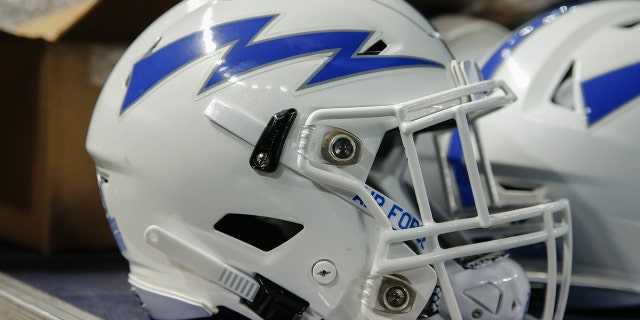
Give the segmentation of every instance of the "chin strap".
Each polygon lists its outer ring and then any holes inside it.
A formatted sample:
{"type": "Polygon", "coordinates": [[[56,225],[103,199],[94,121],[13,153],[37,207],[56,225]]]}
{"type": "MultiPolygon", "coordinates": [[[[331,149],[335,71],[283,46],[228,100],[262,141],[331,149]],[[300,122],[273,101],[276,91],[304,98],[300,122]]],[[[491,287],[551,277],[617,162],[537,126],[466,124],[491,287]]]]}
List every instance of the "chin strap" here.
{"type": "Polygon", "coordinates": [[[261,275],[257,274],[252,277],[228,265],[215,257],[180,239],[161,227],[153,225],[146,229],[144,236],[146,243],[164,253],[174,261],[188,268],[198,275],[223,287],[241,298],[243,303],[265,320],[317,320],[321,318],[309,309],[308,302],[261,275]]]}

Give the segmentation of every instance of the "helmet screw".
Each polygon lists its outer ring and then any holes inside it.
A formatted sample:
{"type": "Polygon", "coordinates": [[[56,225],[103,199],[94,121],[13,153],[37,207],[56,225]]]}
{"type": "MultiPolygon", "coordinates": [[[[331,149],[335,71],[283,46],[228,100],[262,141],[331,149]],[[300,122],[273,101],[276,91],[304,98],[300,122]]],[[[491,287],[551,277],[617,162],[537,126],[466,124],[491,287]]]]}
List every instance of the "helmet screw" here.
{"type": "Polygon", "coordinates": [[[384,301],[388,308],[395,311],[404,309],[406,307],[409,300],[409,294],[406,289],[401,286],[398,285],[387,288],[384,295],[384,301]]]}
{"type": "Polygon", "coordinates": [[[482,317],[482,310],[479,309],[475,309],[473,310],[471,315],[473,319],[478,319],[482,317]]]}
{"type": "Polygon", "coordinates": [[[270,161],[270,159],[267,153],[259,153],[256,157],[255,161],[258,167],[263,168],[267,167],[269,165],[270,161]]]}
{"type": "Polygon", "coordinates": [[[313,265],[312,271],[312,275],[315,280],[320,284],[325,285],[329,284],[335,280],[337,276],[337,270],[335,266],[331,261],[327,260],[320,260],[313,265]]]}
{"type": "Polygon", "coordinates": [[[332,142],[330,148],[331,153],[336,159],[343,160],[347,160],[351,158],[354,154],[355,150],[355,144],[353,140],[343,135],[335,137],[332,142]]]}

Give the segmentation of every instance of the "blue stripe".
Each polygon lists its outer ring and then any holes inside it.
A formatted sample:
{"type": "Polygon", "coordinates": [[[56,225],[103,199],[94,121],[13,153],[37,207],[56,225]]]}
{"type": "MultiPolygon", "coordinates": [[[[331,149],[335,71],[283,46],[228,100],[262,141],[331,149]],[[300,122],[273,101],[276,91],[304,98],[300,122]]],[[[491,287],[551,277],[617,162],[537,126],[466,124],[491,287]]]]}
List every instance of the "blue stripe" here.
{"type": "Polygon", "coordinates": [[[528,37],[543,26],[555,21],[558,17],[569,11],[570,8],[564,6],[537,17],[526,23],[516,30],[512,34],[493,54],[482,67],[482,73],[485,79],[490,79],[501,64],[505,58],[509,57],[518,45],[528,37]]]}
{"type": "Polygon", "coordinates": [[[451,139],[447,156],[447,159],[453,172],[458,189],[459,196],[463,207],[471,207],[475,205],[470,181],[464,158],[461,142],[459,135],[459,132],[456,128],[452,133],[451,139]]]}
{"type": "Polygon", "coordinates": [[[586,81],[581,84],[584,98],[584,102],[587,109],[587,117],[588,125],[591,126],[612,112],[634,99],[640,96],[640,63],[636,63],[610,72],[591,79],[586,81]]]}
{"type": "Polygon", "coordinates": [[[371,31],[328,31],[297,34],[253,43],[255,36],[276,16],[267,16],[232,22],[192,34],[169,44],[139,61],[134,66],[128,90],[121,108],[121,114],[141,97],[169,75],[196,59],[231,44],[231,48],[213,71],[200,92],[211,89],[231,78],[278,62],[320,52],[327,52],[331,57],[319,70],[298,89],[364,73],[402,67],[430,67],[445,68],[441,63],[419,58],[398,56],[357,56],[358,51],[372,33],[371,31]]]}
{"type": "Polygon", "coordinates": [[[107,216],[108,223],[112,231],[114,238],[119,249],[122,253],[126,252],[127,250],[125,243],[115,218],[111,216],[107,216]]]}

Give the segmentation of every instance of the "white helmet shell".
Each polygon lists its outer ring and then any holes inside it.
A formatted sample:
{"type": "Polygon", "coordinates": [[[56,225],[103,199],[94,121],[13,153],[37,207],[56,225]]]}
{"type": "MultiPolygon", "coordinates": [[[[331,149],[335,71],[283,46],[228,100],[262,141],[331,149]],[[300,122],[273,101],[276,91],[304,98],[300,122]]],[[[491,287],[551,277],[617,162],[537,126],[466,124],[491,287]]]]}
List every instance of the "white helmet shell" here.
{"type": "Polygon", "coordinates": [[[448,14],[431,18],[430,21],[436,29],[440,32],[442,40],[446,43],[455,58],[459,60],[471,60],[480,61],[488,54],[492,53],[496,46],[502,43],[503,40],[510,35],[510,30],[504,26],[492,21],[477,17],[459,14],[448,14]]]}
{"type": "Polygon", "coordinates": [[[635,292],[635,299],[606,299],[607,291],[602,291],[603,299],[590,299],[612,305],[636,304],[640,302],[640,249],[636,244],[640,227],[640,201],[636,191],[640,182],[640,148],[637,141],[640,131],[636,121],[640,118],[640,24],[640,1],[598,1],[571,7],[561,7],[523,25],[497,50],[482,63],[484,77],[506,81],[518,97],[517,102],[480,120],[478,124],[486,152],[493,162],[497,183],[519,190],[544,190],[550,198],[568,198],[573,208],[575,241],[572,285],[635,292]]]}
{"type": "MultiPolygon", "coordinates": [[[[453,318],[461,318],[443,262],[450,260],[539,242],[554,243],[557,237],[571,237],[567,202],[562,201],[492,215],[480,204],[476,217],[444,223],[433,222],[423,181],[416,180],[417,213],[364,184],[385,132],[399,128],[414,179],[422,178],[412,137],[416,132],[446,121],[454,121],[459,128],[468,128],[468,119],[513,101],[513,95],[503,83],[492,81],[460,81],[462,72],[432,26],[407,4],[399,0],[309,1],[211,1],[182,1],[145,30],[126,51],[108,79],[96,105],[87,139],[87,148],[94,159],[107,216],[124,256],[130,263],[129,279],[154,319],[194,318],[229,312],[252,319],[418,319],[439,281],[453,318]],[[439,234],[540,217],[549,223],[556,215],[558,224],[546,223],[541,230],[495,241],[448,248],[439,246],[439,234]],[[467,97],[481,93],[482,97],[472,101],[467,97]]],[[[477,203],[485,203],[476,169],[473,179],[477,203]]],[[[555,245],[549,265],[556,268],[555,245]]],[[[469,134],[461,135],[465,143],[472,143],[469,134]]],[[[559,293],[560,305],[567,293],[559,293]]]]}

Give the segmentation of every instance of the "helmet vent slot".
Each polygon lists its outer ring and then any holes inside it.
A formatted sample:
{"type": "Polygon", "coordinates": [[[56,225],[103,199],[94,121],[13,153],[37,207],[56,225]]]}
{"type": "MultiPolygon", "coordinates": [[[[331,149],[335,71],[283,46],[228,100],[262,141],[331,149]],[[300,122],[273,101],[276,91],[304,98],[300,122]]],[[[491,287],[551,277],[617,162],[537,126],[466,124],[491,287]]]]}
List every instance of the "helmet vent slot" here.
{"type": "Polygon", "coordinates": [[[536,190],[536,187],[530,186],[526,186],[513,184],[509,184],[500,182],[499,185],[504,189],[510,191],[519,191],[532,192],[536,190]]]}
{"type": "Polygon", "coordinates": [[[620,28],[629,29],[633,28],[639,25],[640,24],[640,20],[635,20],[637,21],[630,21],[632,22],[622,24],[619,26],[620,28]]]}
{"type": "Polygon", "coordinates": [[[359,55],[378,55],[388,47],[388,45],[382,40],[378,40],[377,42],[372,45],[367,49],[363,52],[357,54],[359,55]]]}
{"type": "Polygon", "coordinates": [[[300,224],[279,219],[253,215],[244,214],[228,213],[214,225],[214,229],[230,236],[266,252],[275,249],[292,238],[302,230],[304,226],[300,224]]]}
{"type": "Polygon", "coordinates": [[[575,110],[575,102],[573,88],[573,72],[574,64],[572,63],[567,70],[555,89],[552,98],[552,102],[557,105],[571,110],[575,110]]]}

